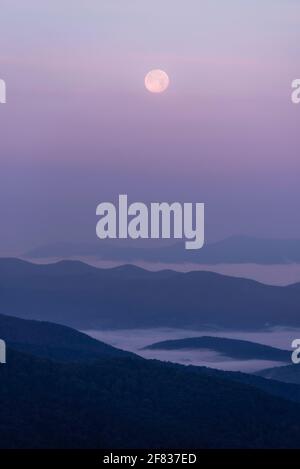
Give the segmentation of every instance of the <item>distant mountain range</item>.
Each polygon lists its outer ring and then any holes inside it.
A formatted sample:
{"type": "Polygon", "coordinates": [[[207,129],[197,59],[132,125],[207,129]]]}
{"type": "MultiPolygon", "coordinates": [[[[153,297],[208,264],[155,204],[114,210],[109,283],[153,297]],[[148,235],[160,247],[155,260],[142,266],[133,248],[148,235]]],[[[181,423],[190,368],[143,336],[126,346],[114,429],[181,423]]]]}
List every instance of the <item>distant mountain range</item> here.
{"type": "Polygon", "coordinates": [[[8,344],[7,363],[0,366],[1,385],[0,390],[0,448],[200,448],[299,448],[300,416],[300,386],[282,383],[240,373],[230,373],[202,368],[174,365],[132,356],[112,348],[96,341],[90,341],[84,334],[53,324],[22,320],[1,316],[1,335],[6,337],[8,344]],[[79,344],[83,355],[74,360],[74,355],[63,355],[46,359],[42,347],[44,343],[50,348],[78,351],[79,344]],[[31,347],[30,352],[17,350],[19,343],[31,347]],[[81,360],[86,352],[88,361],[81,360]],[[93,348],[95,360],[90,360],[93,348]]]}
{"type": "Polygon", "coordinates": [[[183,243],[158,242],[156,245],[153,241],[147,245],[144,240],[130,241],[126,242],[117,240],[104,240],[93,243],[57,243],[41,246],[24,253],[24,257],[29,259],[50,258],[80,258],[89,257],[99,260],[113,261],[129,263],[137,261],[171,263],[220,264],[239,264],[248,263],[272,265],[279,264],[300,263],[300,239],[268,239],[245,236],[233,236],[214,243],[206,243],[202,249],[193,251],[186,250],[183,243]]]}
{"type": "Polygon", "coordinates": [[[267,360],[283,362],[291,362],[291,352],[265,345],[243,340],[218,337],[203,336],[201,337],[197,337],[181,339],[161,341],[147,346],[143,349],[158,350],[180,350],[184,349],[195,350],[199,350],[208,349],[220,353],[220,354],[234,359],[245,360],[267,360]]]}
{"type": "Polygon", "coordinates": [[[77,261],[65,261],[54,264],[38,265],[15,259],[0,259],[0,309],[3,313],[28,319],[48,320],[81,329],[169,327],[191,328],[198,329],[209,326],[236,329],[260,329],[276,325],[289,326],[300,326],[299,306],[300,302],[300,283],[284,287],[269,286],[250,280],[225,276],[209,272],[196,271],[187,273],[180,273],[172,271],[151,272],[132,266],[126,266],[110,269],[98,269],[77,261]]]}

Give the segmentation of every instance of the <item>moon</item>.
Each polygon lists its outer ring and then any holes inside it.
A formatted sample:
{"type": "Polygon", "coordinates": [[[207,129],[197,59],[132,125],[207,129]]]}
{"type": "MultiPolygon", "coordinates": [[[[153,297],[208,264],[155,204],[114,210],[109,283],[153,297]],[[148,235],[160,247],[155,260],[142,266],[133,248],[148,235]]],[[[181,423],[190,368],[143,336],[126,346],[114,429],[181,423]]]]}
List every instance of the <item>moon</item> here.
{"type": "Polygon", "coordinates": [[[158,69],[156,69],[148,72],[145,78],[145,86],[148,91],[152,93],[161,93],[165,91],[166,91],[169,86],[170,82],[170,80],[166,72],[162,70],[158,69]]]}

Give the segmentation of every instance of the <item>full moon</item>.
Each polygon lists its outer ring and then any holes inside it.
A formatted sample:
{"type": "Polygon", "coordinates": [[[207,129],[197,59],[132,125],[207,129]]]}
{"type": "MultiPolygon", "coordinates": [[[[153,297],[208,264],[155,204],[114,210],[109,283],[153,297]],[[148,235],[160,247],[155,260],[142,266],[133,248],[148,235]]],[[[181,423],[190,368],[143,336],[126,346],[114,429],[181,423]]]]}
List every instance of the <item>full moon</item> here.
{"type": "Polygon", "coordinates": [[[157,69],[151,71],[146,75],[145,80],[145,86],[148,91],[152,93],[160,93],[164,92],[168,88],[170,81],[168,76],[167,73],[162,70],[157,69]]]}

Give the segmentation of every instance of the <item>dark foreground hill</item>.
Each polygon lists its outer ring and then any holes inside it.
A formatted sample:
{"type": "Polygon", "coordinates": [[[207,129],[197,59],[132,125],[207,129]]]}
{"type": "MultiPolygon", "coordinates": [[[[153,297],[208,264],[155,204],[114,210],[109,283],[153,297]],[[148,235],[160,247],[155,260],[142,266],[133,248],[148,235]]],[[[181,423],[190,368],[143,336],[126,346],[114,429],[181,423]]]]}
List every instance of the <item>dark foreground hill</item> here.
{"type": "Polygon", "coordinates": [[[253,342],[242,340],[218,337],[203,336],[201,337],[197,337],[181,339],[161,341],[147,346],[143,349],[160,350],[180,350],[184,349],[197,350],[201,350],[205,349],[212,350],[230,358],[245,360],[257,359],[258,360],[268,360],[284,362],[291,362],[291,353],[292,352],[253,342]]]}
{"type": "Polygon", "coordinates": [[[1,384],[0,389],[0,448],[41,448],[45,447],[58,448],[163,448],[167,447],[212,448],[284,448],[299,447],[300,421],[300,405],[267,394],[253,387],[213,376],[191,372],[182,367],[152,361],[123,358],[102,359],[92,364],[67,364],[57,363],[9,350],[6,365],[0,365],[1,384]]]}
{"type": "MultiPolygon", "coordinates": [[[[137,360],[144,361],[141,357],[129,352],[118,349],[88,336],[72,328],[53,323],[30,320],[25,320],[0,314],[0,337],[4,339],[10,348],[17,351],[58,362],[67,363],[81,362],[86,363],[94,362],[103,358],[131,358],[137,360]]],[[[267,379],[260,378],[259,376],[236,372],[225,372],[204,367],[198,367],[190,366],[183,369],[202,374],[208,374],[221,379],[226,379],[232,381],[237,381],[254,386],[273,395],[297,402],[300,402],[300,386],[294,386],[285,384],[267,379]]],[[[160,363],[163,368],[165,363],[160,363]]]]}
{"type": "Polygon", "coordinates": [[[134,447],[151,448],[194,448],[248,448],[299,447],[300,421],[300,386],[276,382],[255,376],[150,361],[117,350],[70,329],[54,324],[40,323],[1,316],[1,334],[8,342],[7,363],[0,366],[0,448],[130,448],[134,447]],[[28,349],[31,354],[18,351],[23,347],[28,349]],[[51,360],[42,357],[48,354],[51,360]],[[85,353],[88,359],[84,361],[85,353]]]}
{"type": "Polygon", "coordinates": [[[69,327],[51,323],[31,320],[25,320],[0,314],[0,338],[6,341],[8,345],[16,350],[33,354],[41,357],[48,358],[59,361],[79,361],[94,360],[105,357],[134,356],[133,354],[123,351],[92,338],[87,335],[69,327]]]}
{"type": "Polygon", "coordinates": [[[78,329],[159,327],[185,327],[198,328],[208,325],[213,325],[225,328],[263,328],[274,325],[300,326],[300,318],[298,308],[300,301],[300,284],[284,287],[268,286],[251,280],[229,277],[209,272],[176,273],[171,271],[151,272],[131,266],[109,269],[98,269],[79,262],[67,261],[43,266],[28,263],[14,259],[0,259],[0,310],[6,314],[31,319],[47,320],[73,326],[78,329]]]}

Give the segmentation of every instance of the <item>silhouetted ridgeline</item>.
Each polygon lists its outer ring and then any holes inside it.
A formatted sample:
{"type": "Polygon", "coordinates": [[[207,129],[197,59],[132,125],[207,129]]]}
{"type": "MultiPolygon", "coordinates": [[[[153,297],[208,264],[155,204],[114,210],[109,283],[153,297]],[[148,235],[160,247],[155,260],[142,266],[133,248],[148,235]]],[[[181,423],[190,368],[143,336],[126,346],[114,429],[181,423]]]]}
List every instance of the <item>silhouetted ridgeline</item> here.
{"type": "Polygon", "coordinates": [[[70,329],[53,324],[22,320],[1,316],[1,333],[7,337],[9,346],[7,365],[0,365],[0,401],[0,448],[166,448],[270,448],[299,447],[300,417],[300,386],[290,385],[240,373],[230,373],[195,367],[187,367],[138,358],[104,345],[70,329]],[[75,357],[63,354],[51,360],[39,357],[44,356],[43,341],[54,350],[60,349],[77,352],[79,344],[82,353],[88,352],[88,361],[82,361],[83,355],[75,357]],[[30,353],[15,351],[20,345],[31,346],[30,353]]]}
{"type": "Polygon", "coordinates": [[[229,277],[209,272],[198,271],[187,273],[180,273],[172,271],[151,272],[132,266],[126,266],[110,269],[98,269],[80,262],[64,261],[55,264],[37,265],[15,259],[0,259],[0,310],[7,314],[25,318],[47,320],[72,326],[81,329],[113,328],[178,327],[200,328],[206,325],[213,325],[223,328],[247,329],[263,328],[276,325],[293,326],[300,326],[299,306],[300,300],[300,284],[285,287],[269,286],[247,279],[229,277]]]}
{"type": "Polygon", "coordinates": [[[62,362],[69,361],[87,361],[105,357],[136,357],[132,353],[123,351],[92,338],[74,329],[64,326],[48,322],[32,321],[21,319],[0,314],[0,337],[6,341],[13,349],[62,362]]]}
{"type": "Polygon", "coordinates": [[[256,373],[256,375],[262,376],[262,377],[283,382],[288,383],[300,384],[300,368],[299,364],[291,364],[291,365],[279,367],[276,367],[265,369],[256,373]]]}
{"type": "Polygon", "coordinates": [[[183,339],[169,340],[158,342],[147,346],[143,349],[160,350],[177,350],[186,349],[199,350],[206,349],[215,351],[223,355],[234,359],[247,360],[266,360],[288,362],[290,363],[291,359],[291,351],[283,350],[269,346],[243,340],[232,339],[228,338],[203,336],[201,337],[196,337],[183,339]]]}

